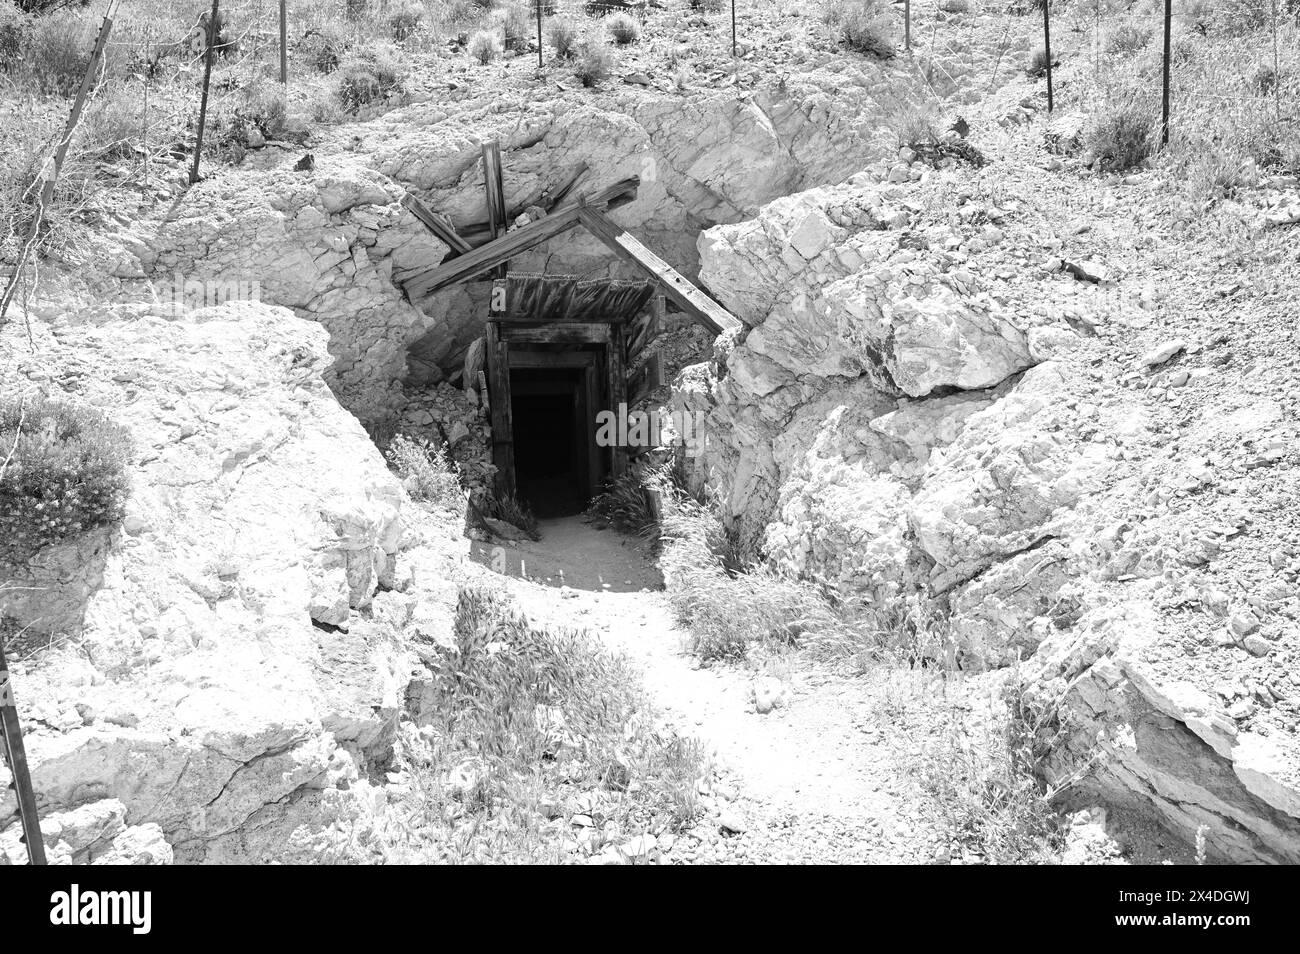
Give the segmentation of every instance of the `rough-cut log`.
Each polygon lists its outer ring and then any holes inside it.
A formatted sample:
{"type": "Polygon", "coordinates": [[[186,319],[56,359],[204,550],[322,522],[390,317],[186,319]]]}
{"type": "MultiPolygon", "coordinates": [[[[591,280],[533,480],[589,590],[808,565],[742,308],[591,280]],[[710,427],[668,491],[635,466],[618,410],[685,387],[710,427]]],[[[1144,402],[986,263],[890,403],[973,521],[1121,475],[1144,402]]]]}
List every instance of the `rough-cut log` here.
{"type": "Polygon", "coordinates": [[[637,265],[662,286],[668,298],[716,334],[741,326],[741,321],[714,301],[597,208],[587,206],[580,210],[579,217],[583,225],[622,258],[637,265]]]}

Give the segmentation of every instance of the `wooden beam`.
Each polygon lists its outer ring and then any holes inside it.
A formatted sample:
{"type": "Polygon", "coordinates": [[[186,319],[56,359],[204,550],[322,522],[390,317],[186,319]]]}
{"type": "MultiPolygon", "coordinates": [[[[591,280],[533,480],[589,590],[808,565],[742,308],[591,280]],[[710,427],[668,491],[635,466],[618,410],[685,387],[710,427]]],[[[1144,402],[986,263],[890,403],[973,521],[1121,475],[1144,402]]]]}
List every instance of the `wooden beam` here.
{"type": "Polygon", "coordinates": [[[600,353],[594,350],[576,351],[547,351],[527,350],[527,343],[523,343],[518,347],[512,347],[509,358],[511,368],[593,368],[600,353]]]}
{"type": "MultiPolygon", "coordinates": [[[[552,213],[539,221],[517,229],[487,244],[405,280],[404,288],[409,298],[415,299],[457,283],[466,281],[493,269],[511,258],[531,249],[577,225],[581,208],[576,200],[556,208],[552,213]]],[[[640,180],[634,177],[597,192],[586,199],[588,209],[601,209],[616,198],[635,192],[640,180]]]]}
{"type": "Polygon", "coordinates": [[[586,206],[580,209],[579,218],[584,226],[622,258],[638,266],[663,288],[667,297],[716,335],[743,325],[736,317],[704,293],[620,226],[615,223],[599,209],[586,206]]]}
{"type": "MultiPolygon", "coordinates": [[[[610,406],[616,417],[620,416],[620,410],[627,404],[627,387],[624,351],[624,338],[622,326],[609,324],[610,340],[606,348],[607,393],[610,406]]],[[[611,480],[616,480],[626,473],[629,459],[628,448],[616,445],[611,448],[610,473],[611,480]]]]}
{"type": "Polygon", "coordinates": [[[499,339],[498,330],[494,322],[488,322],[486,333],[486,356],[488,371],[493,460],[497,470],[494,480],[494,486],[498,495],[513,495],[516,491],[513,443],[513,427],[510,394],[509,343],[499,339]]]}
{"type": "MultiPolygon", "coordinates": [[[[585,162],[581,162],[557,187],[540,189],[532,193],[524,199],[510,206],[507,215],[508,221],[513,222],[530,207],[537,206],[548,212],[566,199],[588,168],[585,162]]],[[[485,220],[462,225],[458,232],[472,245],[480,245],[492,239],[489,222],[485,220]]],[[[613,203],[611,207],[617,207],[617,203],[613,203]]]]}
{"type": "MultiPolygon", "coordinates": [[[[495,240],[505,235],[508,227],[506,202],[504,196],[503,173],[499,145],[497,141],[482,143],[482,156],[489,228],[491,239],[495,240]]],[[[507,273],[508,262],[503,262],[495,268],[495,278],[504,278],[507,273]]]]}
{"type": "Polygon", "coordinates": [[[408,193],[399,202],[436,237],[451,248],[449,259],[472,250],[470,243],[457,233],[451,222],[431,210],[415,196],[408,193]]]}
{"type": "Polygon", "coordinates": [[[502,340],[515,344],[586,344],[607,345],[612,339],[614,326],[609,323],[592,322],[594,323],[553,323],[537,325],[499,324],[497,333],[502,340]]]}

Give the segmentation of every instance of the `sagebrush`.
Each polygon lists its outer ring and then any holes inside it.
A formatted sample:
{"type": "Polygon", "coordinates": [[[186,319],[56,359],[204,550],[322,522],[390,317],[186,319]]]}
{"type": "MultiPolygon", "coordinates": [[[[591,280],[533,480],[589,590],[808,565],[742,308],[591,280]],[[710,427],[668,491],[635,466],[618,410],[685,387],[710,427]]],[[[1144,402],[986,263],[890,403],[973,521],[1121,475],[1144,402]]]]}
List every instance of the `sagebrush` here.
{"type": "Polygon", "coordinates": [[[465,500],[460,481],[458,470],[445,445],[432,443],[426,440],[399,434],[392,439],[387,452],[388,460],[412,498],[417,501],[451,509],[462,507],[465,500]]]}
{"type": "Polygon", "coordinates": [[[127,464],[132,449],[128,433],[95,409],[39,397],[0,399],[0,549],[8,559],[21,559],[44,546],[66,541],[84,532],[117,523],[123,518],[130,487],[127,464]]]}

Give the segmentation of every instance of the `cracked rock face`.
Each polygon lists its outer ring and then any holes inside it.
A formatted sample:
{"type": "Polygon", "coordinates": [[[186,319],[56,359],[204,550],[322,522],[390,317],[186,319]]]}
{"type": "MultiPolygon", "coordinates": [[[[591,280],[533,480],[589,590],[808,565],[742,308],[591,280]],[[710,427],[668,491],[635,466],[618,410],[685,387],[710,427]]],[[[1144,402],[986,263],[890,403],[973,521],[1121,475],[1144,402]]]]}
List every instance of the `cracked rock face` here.
{"type": "MultiPolygon", "coordinates": [[[[3,599],[2,613],[53,637],[48,650],[15,664],[33,776],[43,816],[55,819],[71,857],[88,856],[86,827],[96,827],[96,848],[182,860],[258,860],[303,816],[320,790],[342,786],[385,758],[410,667],[397,628],[382,621],[393,593],[376,594],[381,582],[393,583],[405,495],[354,418],[339,407],[322,378],[329,361],[324,328],[280,308],[241,303],[179,314],[160,306],[119,307],[90,320],[50,328],[37,324],[37,349],[4,371],[5,391],[39,387],[63,399],[93,403],[130,431],[132,492],[123,526],[65,545],[73,554],[3,569],[4,580],[27,588],[3,599]],[[66,585],[59,572],[71,562],[94,568],[95,580],[66,585]],[[74,821],[88,812],[103,824],[74,821]]],[[[12,819],[14,804],[0,801],[0,819],[12,819]]]]}

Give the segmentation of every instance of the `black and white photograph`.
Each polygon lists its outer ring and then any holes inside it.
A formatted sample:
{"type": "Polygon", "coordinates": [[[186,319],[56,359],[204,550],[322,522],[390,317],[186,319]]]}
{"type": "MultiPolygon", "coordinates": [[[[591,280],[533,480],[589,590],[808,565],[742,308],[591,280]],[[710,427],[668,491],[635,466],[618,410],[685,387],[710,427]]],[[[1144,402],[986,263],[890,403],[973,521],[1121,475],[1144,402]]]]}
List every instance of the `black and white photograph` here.
{"type": "Polygon", "coordinates": [[[192,877],[161,869],[297,866],[894,866],[919,895],[941,867],[993,866],[1006,874],[942,875],[945,891],[989,890],[1021,868],[1073,868],[1094,926],[1119,934],[1145,925],[1236,932],[1253,924],[1244,870],[1300,860],[1300,0],[0,0],[0,871],[0,888],[43,885],[22,914],[41,924],[142,934],[187,910],[161,892],[192,877]],[[119,865],[158,895],[112,892],[119,865]]]}

